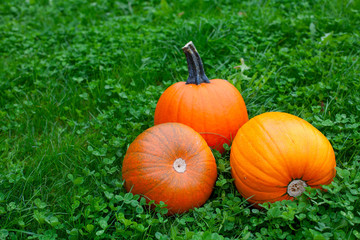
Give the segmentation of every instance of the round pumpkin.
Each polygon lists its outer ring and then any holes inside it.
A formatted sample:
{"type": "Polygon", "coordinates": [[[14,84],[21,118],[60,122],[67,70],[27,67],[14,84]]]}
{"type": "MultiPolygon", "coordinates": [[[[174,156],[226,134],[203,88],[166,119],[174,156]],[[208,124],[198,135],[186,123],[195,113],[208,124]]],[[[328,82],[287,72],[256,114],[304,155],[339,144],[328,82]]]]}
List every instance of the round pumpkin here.
{"type": "Polygon", "coordinates": [[[189,126],[202,135],[210,147],[222,152],[224,151],[223,144],[230,145],[238,130],[248,119],[247,110],[243,99],[239,91],[231,84],[227,80],[217,79],[209,80],[205,74],[201,59],[193,43],[189,41],[183,48],[187,60],[188,66],[189,76],[186,82],[177,82],[165,90],[158,101],[155,111],[154,123],[155,125],[168,122],[178,122],[189,126]]]}
{"type": "Polygon", "coordinates": [[[154,200],[156,204],[162,201],[167,205],[169,215],[185,212],[192,208],[202,206],[211,195],[217,176],[217,169],[215,159],[210,149],[204,139],[195,131],[186,125],[178,123],[165,123],[149,128],[138,136],[130,145],[123,161],[122,174],[127,191],[145,196],[149,200],[154,200]]]}
{"type": "Polygon", "coordinates": [[[335,168],[336,164],[334,151],[328,139],[318,130],[305,120],[290,114],[278,112],[269,112],[257,116],[249,120],[238,132],[233,142],[230,157],[230,163],[235,184],[239,192],[251,203],[257,204],[267,202],[273,202],[286,199],[292,199],[301,195],[307,186],[320,189],[322,185],[330,184],[336,173],[335,168]]]}

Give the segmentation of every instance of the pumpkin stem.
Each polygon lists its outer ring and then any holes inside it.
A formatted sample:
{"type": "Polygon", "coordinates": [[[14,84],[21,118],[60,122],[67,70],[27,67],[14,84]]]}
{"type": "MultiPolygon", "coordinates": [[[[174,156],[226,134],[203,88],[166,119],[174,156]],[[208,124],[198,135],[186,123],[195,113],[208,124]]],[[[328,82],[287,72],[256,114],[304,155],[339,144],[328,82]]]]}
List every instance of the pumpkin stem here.
{"type": "Polygon", "coordinates": [[[199,54],[198,53],[192,41],[188,43],[182,48],[186,56],[188,67],[189,76],[187,80],[186,84],[194,84],[199,85],[202,83],[210,83],[209,79],[208,78],[205,74],[203,64],[199,54]]]}
{"type": "Polygon", "coordinates": [[[291,181],[288,186],[287,190],[287,194],[292,197],[297,197],[301,195],[305,190],[305,187],[307,187],[307,183],[306,185],[305,181],[298,179],[291,181]]]}

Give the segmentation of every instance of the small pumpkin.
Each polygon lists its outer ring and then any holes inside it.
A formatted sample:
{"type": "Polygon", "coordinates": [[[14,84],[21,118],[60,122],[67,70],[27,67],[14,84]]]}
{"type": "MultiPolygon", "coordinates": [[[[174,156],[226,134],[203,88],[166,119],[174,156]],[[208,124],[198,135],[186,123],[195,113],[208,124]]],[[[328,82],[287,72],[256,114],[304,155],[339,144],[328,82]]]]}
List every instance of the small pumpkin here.
{"type": "Polygon", "coordinates": [[[233,142],[230,157],[230,163],[235,184],[239,192],[251,203],[257,204],[267,202],[273,202],[286,199],[292,199],[301,195],[304,191],[306,186],[317,188],[331,183],[336,173],[335,168],[336,164],[334,151],[328,139],[318,130],[305,120],[290,114],[278,112],[269,112],[257,116],[249,120],[238,132],[233,142]]]}
{"type": "Polygon", "coordinates": [[[215,159],[210,149],[204,139],[195,131],[186,125],[178,123],[167,123],[154,126],[146,130],[142,133],[132,142],[127,151],[123,161],[122,172],[122,176],[125,181],[125,186],[128,192],[144,195],[149,200],[154,200],[156,204],[162,201],[167,205],[169,215],[185,212],[192,208],[202,206],[211,195],[217,176],[217,169],[215,159]]]}
{"type": "Polygon", "coordinates": [[[187,60],[188,66],[189,76],[186,82],[177,82],[165,90],[158,101],[155,111],[154,123],[155,125],[168,122],[177,122],[182,123],[191,127],[202,135],[210,147],[222,152],[224,151],[223,144],[230,145],[238,130],[248,119],[247,110],[243,99],[240,93],[232,84],[225,80],[219,79],[215,79],[209,80],[205,74],[201,59],[193,43],[189,41],[183,48],[187,60]]]}

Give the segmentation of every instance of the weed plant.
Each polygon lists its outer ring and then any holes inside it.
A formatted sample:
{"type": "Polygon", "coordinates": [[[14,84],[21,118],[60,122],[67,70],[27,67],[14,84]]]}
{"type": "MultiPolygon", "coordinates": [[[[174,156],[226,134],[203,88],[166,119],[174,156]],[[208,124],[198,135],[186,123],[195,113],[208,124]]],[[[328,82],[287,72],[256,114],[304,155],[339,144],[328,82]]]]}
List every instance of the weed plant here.
{"type": "Polygon", "coordinates": [[[360,239],[360,233],[360,48],[360,0],[309,0],[303,1],[281,0],[268,1],[262,0],[233,1],[227,0],[141,1],[89,0],[1,0],[0,8],[0,239],[248,239],[360,239]],[[219,175],[212,196],[206,204],[183,215],[167,217],[164,203],[158,204],[153,211],[144,198],[125,191],[121,175],[122,160],[130,143],[143,131],[153,125],[153,116],[157,100],[165,89],[173,83],[187,79],[187,64],[181,49],[190,40],[194,42],[203,60],[208,77],[227,79],[239,89],[247,105],[250,118],[267,111],[283,111],[302,117],[321,131],[330,140],[336,153],[337,175],[332,184],[326,187],[326,192],[310,189],[296,200],[265,204],[261,210],[253,208],[238,193],[232,182],[229,163],[229,146],[223,156],[215,152],[219,175]]]}

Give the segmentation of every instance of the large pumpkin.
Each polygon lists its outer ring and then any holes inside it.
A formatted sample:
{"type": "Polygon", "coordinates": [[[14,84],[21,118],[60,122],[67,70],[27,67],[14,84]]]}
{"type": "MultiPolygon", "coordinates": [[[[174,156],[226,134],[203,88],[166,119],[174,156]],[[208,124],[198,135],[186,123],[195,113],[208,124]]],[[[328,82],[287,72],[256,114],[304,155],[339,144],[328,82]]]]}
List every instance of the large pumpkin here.
{"type": "Polygon", "coordinates": [[[230,163],[235,184],[238,190],[249,202],[257,204],[267,202],[274,202],[279,200],[290,199],[300,196],[307,186],[319,188],[323,185],[331,183],[336,173],[335,167],[336,165],[334,151],[328,139],[319,131],[308,122],[300,118],[290,114],[277,112],[269,112],[257,116],[249,120],[238,132],[233,142],[230,157],[230,163]]]}
{"type": "Polygon", "coordinates": [[[156,107],[154,121],[155,125],[167,122],[177,122],[185,124],[191,127],[202,135],[210,147],[218,150],[224,152],[223,143],[230,145],[238,130],[248,119],[247,110],[243,99],[239,91],[231,84],[227,80],[217,79],[210,80],[206,77],[201,59],[192,42],[188,42],[183,48],[187,60],[188,66],[189,76],[186,82],[179,82],[172,85],[164,91],[159,100],[156,107]]]}
{"type": "Polygon", "coordinates": [[[123,161],[122,172],[122,176],[125,181],[125,188],[135,194],[139,194],[143,195],[150,200],[155,200],[156,204],[163,200],[169,210],[169,214],[182,213],[188,211],[189,209],[203,205],[211,195],[217,176],[217,169],[214,157],[210,149],[204,139],[195,131],[186,125],[178,123],[165,123],[150,128],[139,135],[129,147],[123,161]]]}

